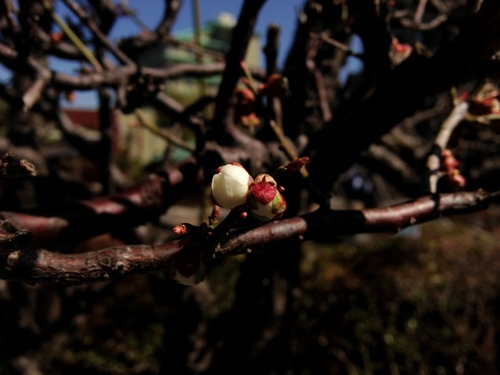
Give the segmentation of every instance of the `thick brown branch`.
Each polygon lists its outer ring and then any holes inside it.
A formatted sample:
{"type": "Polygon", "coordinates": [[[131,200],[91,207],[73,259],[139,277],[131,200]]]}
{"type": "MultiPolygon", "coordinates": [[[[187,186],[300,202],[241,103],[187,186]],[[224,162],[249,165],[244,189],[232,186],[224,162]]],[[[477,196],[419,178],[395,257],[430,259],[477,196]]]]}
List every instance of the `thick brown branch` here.
{"type": "Polygon", "coordinates": [[[125,39],[119,42],[119,47],[130,56],[138,56],[144,51],[163,43],[172,42],[172,39],[169,35],[172,27],[177,17],[182,1],[178,0],[165,0],[165,6],[162,20],[159,23],[155,28],[155,32],[150,32],[146,26],[135,15],[132,10],[127,12],[136,22],[140,24],[143,29],[141,33],[137,36],[125,39]]]}
{"type": "Polygon", "coordinates": [[[182,3],[182,1],[178,0],[165,0],[165,5],[164,14],[162,19],[159,24],[156,28],[156,33],[161,37],[169,35],[171,29],[176,19],[182,3]]]}
{"type": "Polygon", "coordinates": [[[235,235],[216,250],[215,256],[245,252],[249,248],[255,249],[264,245],[268,246],[292,238],[302,239],[317,236],[348,235],[360,233],[383,232],[396,232],[409,226],[432,220],[442,216],[448,216],[482,210],[486,208],[500,193],[488,193],[481,191],[427,196],[405,203],[383,208],[366,209],[361,211],[347,210],[338,211],[330,210],[321,210],[305,215],[278,221],[274,221],[243,233],[235,235]]]}
{"type": "MultiPolygon", "coordinates": [[[[355,211],[346,211],[320,210],[306,215],[269,223],[234,236],[216,249],[214,257],[238,254],[249,248],[257,249],[264,245],[270,249],[269,245],[293,238],[300,239],[320,235],[344,235],[373,232],[395,232],[408,226],[434,219],[438,217],[471,212],[486,208],[500,193],[488,193],[478,191],[430,196],[390,207],[355,211]]],[[[4,250],[0,258],[0,279],[19,280],[29,282],[52,282],[71,283],[92,282],[104,280],[130,273],[146,273],[164,270],[172,256],[182,249],[181,242],[174,241],[161,245],[153,246],[139,245],[121,246],[77,254],[62,254],[41,250],[4,250]]]]}
{"type": "Polygon", "coordinates": [[[77,241],[102,233],[132,227],[151,220],[156,220],[172,203],[190,193],[197,183],[198,165],[187,161],[165,175],[153,175],[135,187],[113,195],[101,197],[85,201],[73,206],[60,209],[65,211],[59,213],[33,214],[25,213],[0,211],[0,217],[11,222],[18,229],[26,230],[32,233],[35,245],[38,245],[61,239],[77,241]]]}
{"type": "Polygon", "coordinates": [[[15,280],[32,283],[41,282],[64,283],[68,284],[101,281],[127,274],[136,273],[149,273],[166,269],[168,260],[182,248],[176,241],[168,244],[154,246],[140,245],[121,246],[108,248],[97,251],[77,254],[63,254],[42,250],[16,250],[0,258],[0,279],[15,280]]]}

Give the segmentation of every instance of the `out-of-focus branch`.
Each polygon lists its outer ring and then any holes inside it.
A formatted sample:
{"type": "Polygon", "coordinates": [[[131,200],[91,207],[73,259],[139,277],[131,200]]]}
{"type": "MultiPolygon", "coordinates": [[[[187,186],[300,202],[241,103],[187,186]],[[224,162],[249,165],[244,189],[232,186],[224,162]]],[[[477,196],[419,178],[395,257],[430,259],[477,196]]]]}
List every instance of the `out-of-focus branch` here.
{"type": "Polygon", "coordinates": [[[57,13],[53,12],[52,15],[53,19],[64,32],[82,54],[92,65],[96,71],[96,72],[100,73],[104,70],[94,55],[90,50],[71,29],[63,20],[57,13]]]}
{"type": "Polygon", "coordinates": [[[140,123],[140,125],[159,137],[164,139],[172,144],[191,152],[195,151],[194,147],[176,136],[172,133],[166,130],[160,128],[145,116],[142,110],[136,108],[135,115],[140,123]]]}
{"type": "Polygon", "coordinates": [[[131,59],[114,45],[100,29],[94,20],[81,8],[77,4],[72,1],[68,0],[64,0],[64,2],[74,14],[78,16],[79,18],[89,29],[97,38],[101,44],[107,48],[120,62],[126,65],[133,65],[134,63],[131,59]]]}
{"type": "MultiPolygon", "coordinates": [[[[171,117],[174,121],[178,121],[194,131],[196,138],[196,150],[199,151],[203,148],[205,131],[204,122],[200,117],[194,115],[190,109],[191,108],[185,108],[179,103],[174,100],[164,93],[160,91],[155,96],[151,103],[154,106],[171,117]]],[[[208,100],[212,101],[214,99],[210,98],[208,100]]]]}
{"type": "Polygon", "coordinates": [[[13,7],[12,3],[8,0],[1,0],[0,3],[0,9],[5,16],[7,21],[7,24],[9,28],[9,32],[13,35],[14,35],[18,34],[20,30],[18,25],[14,18],[13,13],[13,7]]]}
{"type": "Polygon", "coordinates": [[[241,10],[237,24],[233,30],[230,50],[227,54],[226,59],[226,65],[216,100],[216,106],[213,121],[215,133],[223,129],[222,123],[227,114],[230,99],[241,73],[240,63],[244,61],[250,39],[251,39],[258,14],[265,0],[245,0],[241,10]]]}
{"type": "Polygon", "coordinates": [[[277,59],[279,46],[280,26],[272,24],[268,27],[266,40],[268,41],[263,49],[265,55],[266,63],[266,76],[268,77],[272,74],[276,72],[277,68],[277,59]]]}
{"type": "Polygon", "coordinates": [[[311,175],[327,189],[340,173],[346,170],[360,154],[364,150],[403,119],[422,107],[427,96],[440,93],[467,81],[481,64],[488,61],[499,46],[498,34],[500,22],[500,8],[494,1],[484,0],[480,12],[468,18],[468,26],[463,28],[457,38],[437,51],[431,58],[420,56],[408,59],[387,74],[385,87],[378,87],[374,92],[347,115],[336,120],[334,127],[328,126],[311,145],[317,152],[310,166],[311,175]],[[324,179],[323,170],[327,170],[331,173],[324,179]],[[377,122],[372,121],[377,117],[377,122]]]}
{"type": "Polygon", "coordinates": [[[179,11],[182,4],[182,0],[165,0],[165,5],[164,14],[162,19],[158,25],[155,30],[159,36],[165,36],[170,34],[170,31],[177,17],[179,11]]]}
{"type": "MultiPolygon", "coordinates": [[[[169,79],[188,75],[193,76],[208,76],[222,73],[225,63],[217,63],[205,65],[193,64],[179,64],[161,69],[159,68],[149,68],[133,66],[126,66],[118,67],[105,73],[90,73],[79,76],[74,76],[49,70],[34,59],[29,57],[26,62],[33,72],[46,74],[52,78],[50,83],[57,87],[63,89],[90,90],[105,87],[115,87],[121,85],[133,76],[142,75],[158,81],[163,81],[169,79]]],[[[4,62],[8,66],[12,65],[19,56],[15,50],[3,44],[0,44],[0,61],[4,62]]]]}
{"type": "Polygon", "coordinates": [[[36,176],[36,168],[32,163],[25,159],[18,160],[13,157],[9,152],[0,158],[0,178],[12,178],[32,176],[36,176]]]}
{"type": "MultiPolygon", "coordinates": [[[[170,31],[175,21],[182,3],[182,0],[165,0],[165,6],[163,16],[159,23],[152,32],[144,28],[142,33],[136,36],[122,40],[119,44],[119,48],[125,52],[129,56],[136,56],[146,50],[162,43],[171,42],[170,31]]],[[[132,10],[125,10],[125,12],[129,14],[133,12],[132,10]]],[[[142,25],[142,21],[138,22],[142,25]]]]}
{"type": "Polygon", "coordinates": [[[369,169],[377,170],[388,181],[400,191],[410,196],[417,196],[421,195],[420,186],[421,181],[413,168],[409,165],[395,152],[394,152],[389,148],[376,144],[372,144],[369,148],[363,155],[361,162],[369,169]]]}
{"type": "Polygon", "coordinates": [[[78,127],[67,114],[63,111],[53,111],[56,113],[43,113],[49,117],[54,117],[56,125],[59,129],[64,135],[65,139],[74,147],[84,156],[92,160],[94,160],[96,156],[96,148],[98,144],[98,141],[84,136],[82,132],[78,131],[78,127]]]}
{"type": "Polygon", "coordinates": [[[40,98],[45,90],[49,80],[45,74],[36,79],[30,87],[25,93],[22,98],[24,104],[23,111],[27,112],[33,107],[40,98]]]}
{"type": "Polygon", "coordinates": [[[76,205],[64,208],[59,208],[59,212],[52,212],[32,214],[28,213],[0,211],[1,219],[8,220],[18,229],[30,231],[33,235],[35,245],[41,244],[64,239],[74,241],[85,239],[95,235],[125,228],[130,228],[151,220],[156,220],[162,214],[175,202],[190,193],[198,183],[198,165],[192,161],[188,160],[161,175],[152,175],[146,180],[134,187],[119,193],[83,201],[76,205]]]}
{"type": "Polygon", "coordinates": [[[312,38],[320,39],[324,42],[329,44],[343,51],[349,56],[354,56],[362,59],[364,57],[363,54],[358,53],[352,50],[349,46],[330,37],[324,34],[311,33],[308,35],[312,38]]]}

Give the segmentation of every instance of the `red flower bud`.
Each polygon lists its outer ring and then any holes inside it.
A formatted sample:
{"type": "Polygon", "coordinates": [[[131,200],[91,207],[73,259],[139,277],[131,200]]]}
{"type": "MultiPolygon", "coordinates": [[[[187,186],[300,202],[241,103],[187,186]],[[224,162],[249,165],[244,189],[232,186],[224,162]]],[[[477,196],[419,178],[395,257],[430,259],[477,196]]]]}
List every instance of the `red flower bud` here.
{"type": "Polygon", "coordinates": [[[255,183],[251,186],[247,196],[246,203],[252,214],[261,221],[268,221],[281,218],[283,215],[287,207],[286,202],[279,190],[276,181],[269,174],[260,174],[255,179],[255,183]]]}
{"type": "Polygon", "coordinates": [[[53,43],[57,43],[61,42],[64,38],[65,37],[64,33],[60,32],[54,32],[50,34],[50,38],[53,43]]]}
{"type": "Polygon", "coordinates": [[[280,74],[274,74],[270,76],[265,84],[259,86],[259,93],[271,97],[276,97],[281,98],[286,96],[289,90],[288,79],[280,74]]]}
{"type": "Polygon", "coordinates": [[[309,157],[303,157],[296,159],[289,163],[286,167],[287,170],[291,173],[293,173],[299,171],[302,167],[306,165],[309,160],[309,157]]]}
{"type": "Polygon", "coordinates": [[[236,91],[236,96],[239,104],[245,105],[251,103],[255,102],[256,98],[253,92],[250,88],[244,88],[236,91]]]}
{"type": "Polygon", "coordinates": [[[183,235],[187,233],[187,229],[186,225],[182,224],[181,224],[173,227],[172,230],[175,235],[183,235]]]}
{"type": "Polygon", "coordinates": [[[70,90],[72,91],[66,91],[65,97],[66,101],[70,102],[71,103],[75,101],[76,99],[76,95],[75,91],[70,90]]]}
{"type": "Polygon", "coordinates": [[[465,186],[466,182],[466,180],[464,176],[459,173],[461,172],[457,169],[450,169],[447,173],[448,180],[451,185],[453,185],[461,187],[465,186]]]}

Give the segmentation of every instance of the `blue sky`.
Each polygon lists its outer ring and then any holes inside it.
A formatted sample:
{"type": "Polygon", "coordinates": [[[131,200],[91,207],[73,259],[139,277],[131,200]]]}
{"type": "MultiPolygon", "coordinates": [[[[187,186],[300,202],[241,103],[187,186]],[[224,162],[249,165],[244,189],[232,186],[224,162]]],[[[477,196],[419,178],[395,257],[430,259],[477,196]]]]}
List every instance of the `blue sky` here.
{"type": "MultiPolygon", "coordinates": [[[[297,20],[297,13],[302,7],[305,0],[267,0],[264,5],[259,15],[255,31],[264,39],[268,25],[273,22],[281,27],[279,55],[278,56],[280,67],[285,59],[295,32],[297,20]]],[[[225,12],[231,13],[237,18],[244,0],[228,0],[224,1],[210,0],[198,0],[200,8],[201,25],[216,18],[220,13],[225,12]]],[[[138,16],[144,23],[152,28],[159,22],[163,13],[164,0],[128,0],[129,7],[136,10],[138,16]]],[[[192,0],[184,0],[177,20],[173,28],[173,32],[189,29],[193,28],[192,0]]],[[[115,39],[136,34],[141,31],[140,26],[130,20],[123,18],[117,22],[112,31],[111,38],[115,39]]],[[[94,92],[78,92],[76,101],[69,106],[76,107],[90,107],[95,106],[96,101],[94,92]]],[[[75,66],[65,64],[53,59],[52,69],[63,71],[74,75],[75,66]]],[[[8,77],[7,71],[0,64],[0,81],[4,82],[8,77]]],[[[61,3],[58,9],[64,15],[64,7],[61,3]]]]}
{"type": "MultiPolygon", "coordinates": [[[[280,55],[280,62],[283,62],[295,31],[297,19],[297,11],[301,9],[305,0],[267,0],[263,6],[258,18],[256,26],[256,31],[261,37],[265,37],[268,25],[272,23],[278,24],[282,29],[280,37],[281,42],[280,55]]],[[[225,12],[231,13],[237,18],[240,12],[244,0],[228,0],[224,1],[210,0],[198,0],[200,8],[200,16],[202,24],[215,19],[220,13],[225,12]]],[[[129,0],[128,3],[131,8],[136,10],[139,17],[149,25],[156,25],[160,19],[163,12],[163,0],[129,0]]],[[[178,18],[173,28],[173,32],[193,28],[192,0],[184,0],[178,18]]],[[[139,29],[133,22],[124,19],[117,24],[114,30],[115,35],[124,35],[137,33],[139,29]]]]}
{"type": "MultiPolygon", "coordinates": [[[[305,0],[267,0],[264,4],[257,20],[255,31],[262,39],[262,43],[264,46],[268,25],[274,23],[281,27],[278,61],[279,67],[283,66],[294,36],[297,24],[297,15],[305,0]]],[[[202,25],[217,18],[221,13],[226,12],[238,17],[244,0],[198,0],[200,8],[200,20],[202,25]]],[[[128,0],[127,2],[130,8],[135,10],[139,19],[150,28],[154,28],[161,19],[164,9],[164,0],[128,0]]],[[[173,27],[173,33],[189,29],[193,29],[194,25],[192,6],[194,0],[184,0],[176,21],[173,27]]],[[[137,34],[141,31],[141,27],[135,22],[125,17],[118,20],[111,32],[110,36],[113,40],[137,34]]],[[[75,103],[62,102],[65,107],[96,107],[97,103],[96,93],[92,91],[77,92],[75,103]]],[[[361,72],[363,65],[359,59],[352,57],[348,57],[346,65],[338,77],[341,85],[345,84],[349,74],[361,72]]],[[[80,65],[73,63],[66,63],[54,58],[51,60],[51,69],[69,74],[75,74],[80,65]]],[[[355,37],[351,42],[350,48],[361,54],[363,49],[360,39],[355,37]]],[[[0,63],[0,82],[6,83],[11,75],[0,63]]],[[[56,0],[58,13],[63,16],[67,15],[68,11],[62,3],[56,0]]]]}

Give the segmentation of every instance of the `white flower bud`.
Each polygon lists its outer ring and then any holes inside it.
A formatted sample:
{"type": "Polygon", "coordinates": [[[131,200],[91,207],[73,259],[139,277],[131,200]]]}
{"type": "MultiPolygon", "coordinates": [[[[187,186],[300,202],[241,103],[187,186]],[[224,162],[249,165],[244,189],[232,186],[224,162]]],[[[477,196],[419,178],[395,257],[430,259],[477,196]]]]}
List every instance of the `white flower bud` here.
{"type": "Polygon", "coordinates": [[[224,208],[232,209],[245,203],[247,194],[249,190],[249,186],[253,183],[253,178],[248,173],[244,167],[237,163],[230,163],[218,168],[212,179],[211,186],[213,199],[216,204],[224,208]]]}

